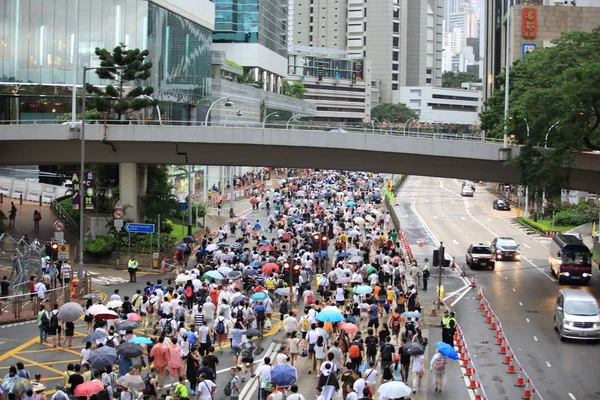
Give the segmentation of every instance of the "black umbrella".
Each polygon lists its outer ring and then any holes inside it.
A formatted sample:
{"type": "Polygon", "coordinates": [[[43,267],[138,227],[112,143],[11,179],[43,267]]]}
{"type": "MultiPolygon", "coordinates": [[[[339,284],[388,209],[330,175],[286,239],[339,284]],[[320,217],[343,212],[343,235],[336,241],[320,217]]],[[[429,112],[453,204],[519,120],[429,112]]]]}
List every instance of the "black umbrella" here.
{"type": "Polygon", "coordinates": [[[82,342],[84,343],[89,342],[94,342],[97,340],[99,340],[104,338],[108,335],[106,333],[99,331],[94,331],[83,338],[82,342]]]}
{"type": "Polygon", "coordinates": [[[263,335],[259,330],[255,329],[248,329],[247,331],[246,329],[245,335],[248,337],[258,336],[262,336],[263,335]]]}
{"type": "Polygon", "coordinates": [[[423,355],[425,350],[425,347],[419,343],[411,342],[406,344],[403,348],[403,353],[412,356],[423,355]]]}
{"type": "Polygon", "coordinates": [[[139,324],[135,322],[129,321],[125,321],[118,323],[116,326],[117,330],[122,330],[126,331],[129,330],[133,330],[139,328],[139,324]]]}
{"type": "Polygon", "coordinates": [[[117,353],[115,349],[108,346],[104,346],[95,350],[89,360],[91,367],[95,369],[102,369],[107,366],[112,366],[117,360],[117,353]]]}
{"type": "Polygon", "coordinates": [[[183,240],[184,243],[194,243],[196,242],[195,238],[191,236],[186,236],[188,237],[184,237],[183,240]]]}
{"type": "Polygon", "coordinates": [[[117,354],[125,358],[131,359],[139,356],[144,352],[140,345],[130,342],[125,342],[120,344],[117,348],[117,354]]]}

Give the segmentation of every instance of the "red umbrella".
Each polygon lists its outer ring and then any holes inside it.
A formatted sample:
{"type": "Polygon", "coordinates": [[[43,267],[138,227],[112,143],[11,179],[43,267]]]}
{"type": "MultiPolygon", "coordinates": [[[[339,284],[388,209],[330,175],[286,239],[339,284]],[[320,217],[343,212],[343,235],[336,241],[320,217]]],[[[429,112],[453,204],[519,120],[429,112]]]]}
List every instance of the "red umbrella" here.
{"type": "Polygon", "coordinates": [[[279,265],[278,265],[274,263],[268,263],[262,266],[262,270],[265,275],[268,275],[274,272],[276,272],[278,273],[280,269],[279,265]]]}
{"type": "Polygon", "coordinates": [[[253,204],[259,203],[258,202],[259,200],[255,197],[254,197],[250,199],[250,203],[253,204]]]}
{"type": "Polygon", "coordinates": [[[141,318],[141,316],[135,313],[130,313],[127,317],[127,321],[134,322],[136,322],[140,320],[141,318]]]}
{"type": "Polygon", "coordinates": [[[352,323],[343,323],[339,325],[338,329],[349,333],[354,333],[358,332],[359,328],[358,326],[352,323]]]}
{"type": "Polygon", "coordinates": [[[104,389],[104,386],[102,382],[98,380],[93,380],[91,381],[85,382],[76,386],[74,394],[78,397],[89,397],[94,394],[98,393],[104,389]]]}
{"type": "Polygon", "coordinates": [[[96,314],[95,317],[97,319],[103,319],[105,320],[116,319],[118,318],[118,314],[115,312],[111,310],[106,310],[108,311],[101,312],[96,314]]]}
{"type": "Polygon", "coordinates": [[[299,188],[295,185],[289,185],[289,189],[294,191],[298,189],[299,188]]]}
{"type": "Polygon", "coordinates": [[[269,251],[267,252],[275,251],[275,248],[271,245],[263,245],[258,248],[259,251],[269,251]]]}
{"type": "Polygon", "coordinates": [[[258,286],[254,289],[255,294],[257,292],[258,292],[266,290],[265,287],[264,287],[260,285],[258,286]]]}

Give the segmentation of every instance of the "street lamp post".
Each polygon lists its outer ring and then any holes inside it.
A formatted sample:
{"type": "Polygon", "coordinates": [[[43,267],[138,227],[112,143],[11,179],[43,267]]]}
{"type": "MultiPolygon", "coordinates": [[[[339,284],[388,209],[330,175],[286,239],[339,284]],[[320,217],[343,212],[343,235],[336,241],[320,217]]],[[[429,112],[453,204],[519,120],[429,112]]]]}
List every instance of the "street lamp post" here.
{"type": "Polygon", "coordinates": [[[505,83],[504,87],[505,95],[504,112],[503,147],[508,149],[508,123],[509,103],[510,81],[510,77],[511,53],[510,49],[511,27],[511,8],[513,1],[509,0],[506,15],[507,16],[506,23],[505,51],[505,83]]]}
{"type": "Polygon", "coordinates": [[[279,117],[279,115],[277,111],[276,111],[267,115],[263,121],[263,129],[265,129],[266,125],[267,119],[272,116],[277,117],[279,117]]]}
{"type": "Polygon", "coordinates": [[[78,277],[80,280],[83,276],[83,269],[84,265],[83,261],[84,247],[84,212],[85,206],[83,200],[85,193],[82,193],[82,188],[81,183],[84,179],[85,149],[85,125],[86,103],[86,98],[87,94],[86,91],[87,71],[92,70],[106,69],[117,70],[122,70],[126,69],[126,66],[98,67],[87,67],[83,66],[82,98],[81,120],[80,149],[80,168],[79,209],[80,213],[79,224],[79,264],[78,277]]]}
{"type": "Polygon", "coordinates": [[[208,126],[208,121],[210,113],[214,105],[215,105],[221,101],[225,100],[225,107],[229,107],[233,106],[233,102],[230,101],[229,97],[221,97],[212,103],[206,113],[205,119],[204,126],[208,126]]]}
{"type": "Polygon", "coordinates": [[[299,118],[300,116],[299,114],[295,114],[291,116],[288,120],[286,124],[286,130],[289,129],[290,124],[292,120],[299,118]]]}
{"type": "MultiPolygon", "coordinates": [[[[550,126],[546,133],[544,141],[544,149],[547,149],[547,143],[550,131],[556,126],[559,124],[559,121],[557,121],[550,126]]],[[[544,187],[542,194],[542,215],[543,213],[545,208],[546,198],[546,191],[544,187]]]]}
{"type": "Polygon", "coordinates": [[[371,121],[372,127],[372,131],[374,134],[374,122],[377,122],[379,125],[379,129],[381,134],[382,125],[381,122],[377,119],[376,118],[372,118],[371,121]]]}
{"type": "Polygon", "coordinates": [[[413,122],[413,120],[411,119],[409,119],[405,122],[403,131],[406,136],[407,129],[407,126],[408,124],[413,122]]]}
{"type": "MultiPolygon", "coordinates": [[[[227,121],[228,123],[229,118],[234,112],[235,111],[231,111],[227,116],[224,123],[224,127],[226,127],[227,121]]],[[[243,116],[243,112],[242,114],[241,110],[238,110],[236,114],[239,117],[243,116]]]]}

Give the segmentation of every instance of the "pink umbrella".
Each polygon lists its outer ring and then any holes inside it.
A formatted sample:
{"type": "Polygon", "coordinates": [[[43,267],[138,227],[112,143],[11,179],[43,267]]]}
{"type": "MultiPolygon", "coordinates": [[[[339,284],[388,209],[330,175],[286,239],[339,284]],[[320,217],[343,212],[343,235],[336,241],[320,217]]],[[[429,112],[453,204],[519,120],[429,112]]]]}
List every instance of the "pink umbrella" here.
{"type": "Polygon", "coordinates": [[[99,313],[109,311],[107,307],[105,305],[101,304],[95,304],[97,305],[93,305],[87,310],[91,315],[95,315],[99,313]]]}
{"type": "Polygon", "coordinates": [[[92,381],[84,382],[76,386],[74,394],[78,397],[89,397],[103,390],[104,386],[102,382],[98,380],[93,380],[92,381]]]}
{"type": "Polygon", "coordinates": [[[140,320],[141,318],[141,316],[135,313],[129,313],[127,317],[127,321],[134,322],[136,322],[140,320]]]}
{"type": "Polygon", "coordinates": [[[352,323],[343,323],[338,326],[339,330],[342,330],[346,332],[347,333],[354,333],[358,332],[359,328],[358,326],[352,323]]]}
{"type": "Polygon", "coordinates": [[[291,204],[288,202],[286,202],[285,201],[284,206],[286,209],[291,207],[291,204]]]}
{"type": "Polygon", "coordinates": [[[259,203],[258,202],[259,200],[255,197],[254,197],[250,199],[250,203],[253,204],[259,203]]]}

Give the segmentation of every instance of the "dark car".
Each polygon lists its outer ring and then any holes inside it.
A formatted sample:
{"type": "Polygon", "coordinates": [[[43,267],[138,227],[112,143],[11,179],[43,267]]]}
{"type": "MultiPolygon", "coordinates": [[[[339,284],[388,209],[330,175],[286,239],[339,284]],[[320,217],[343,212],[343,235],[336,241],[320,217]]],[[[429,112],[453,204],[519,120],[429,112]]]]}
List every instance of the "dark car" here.
{"type": "Polygon", "coordinates": [[[510,205],[507,201],[500,199],[496,199],[494,200],[493,201],[493,208],[497,210],[502,210],[509,211],[511,210],[511,206],[510,205]]]}
{"type": "Polygon", "coordinates": [[[492,251],[496,258],[496,260],[521,260],[521,253],[518,245],[515,240],[509,237],[498,237],[493,240],[491,245],[492,251]]]}
{"type": "Polygon", "coordinates": [[[476,267],[488,267],[493,271],[495,267],[495,258],[492,249],[489,245],[481,244],[472,244],[468,249],[466,255],[466,260],[467,264],[473,269],[476,267]]]}

